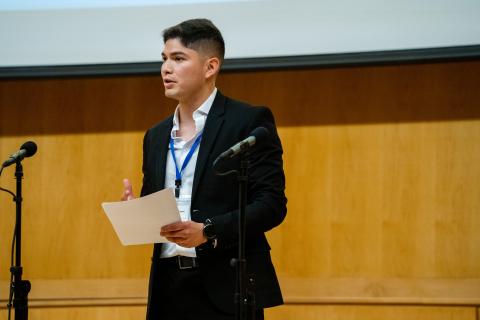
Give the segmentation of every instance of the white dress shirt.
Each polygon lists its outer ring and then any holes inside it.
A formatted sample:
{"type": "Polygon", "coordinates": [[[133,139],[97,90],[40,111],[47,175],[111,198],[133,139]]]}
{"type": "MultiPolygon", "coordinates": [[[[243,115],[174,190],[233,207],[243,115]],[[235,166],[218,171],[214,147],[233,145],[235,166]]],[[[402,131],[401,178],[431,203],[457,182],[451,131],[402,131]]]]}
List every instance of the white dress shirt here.
{"type": "MultiPolygon", "coordinates": [[[[174,141],[175,157],[180,170],[184,162],[186,157],[199,134],[203,131],[207,117],[217,93],[216,87],[208,98],[193,112],[193,119],[195,123],[195,135],[187,141],[183,140],[181,137],[177,137],[177,133],[180,128],[178,114],[179,110],[177,105],[173,119],[173,127],[171,133],[171,137],[174,141]]],[[[176,199],[178,208],[180,212],[181,220],[186,221],[191,220],[190,212],[192,191],[195,168],[200,146],[199,146],[192,155],[188,164],[182,172],[181,177],[182,182],[180,188],[180,196],[176,199]]],[[[173,243],[164,243],[162,247],[161,258],[173,257],[179,255],[191,257],[196,257],[195,248],[186,248],[173,243]]],[[[174,161],[169,146],[166,167],[165,188],[175,188],[176,171],[174,161]]]]}

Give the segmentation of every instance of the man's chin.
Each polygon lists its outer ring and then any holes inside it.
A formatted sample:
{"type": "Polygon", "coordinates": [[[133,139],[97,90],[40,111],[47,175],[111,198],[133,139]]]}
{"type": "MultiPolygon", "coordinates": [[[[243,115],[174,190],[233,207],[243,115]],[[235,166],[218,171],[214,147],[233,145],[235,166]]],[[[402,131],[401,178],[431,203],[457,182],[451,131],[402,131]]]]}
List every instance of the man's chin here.
{"type": "Polygon", "coordinates": [[[165,97],[172,99],[178,100],[176,92],[172,92],[171,90],[166,89],[164,93],[165,95],[165,97]]]}

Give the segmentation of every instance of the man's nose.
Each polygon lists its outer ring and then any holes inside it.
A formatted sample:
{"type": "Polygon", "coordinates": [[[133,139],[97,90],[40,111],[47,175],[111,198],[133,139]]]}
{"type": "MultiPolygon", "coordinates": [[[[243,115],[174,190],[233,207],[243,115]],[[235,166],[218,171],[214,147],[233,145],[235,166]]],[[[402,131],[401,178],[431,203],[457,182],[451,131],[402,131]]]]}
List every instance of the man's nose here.
{"type": "Polygon", "coordinates": [[[167,61],[169,60],[167,60],[163,62],[161,68],[161,73],[164,74],[170,74],[172,70],[171,69],[171,64],[167,61]]]}

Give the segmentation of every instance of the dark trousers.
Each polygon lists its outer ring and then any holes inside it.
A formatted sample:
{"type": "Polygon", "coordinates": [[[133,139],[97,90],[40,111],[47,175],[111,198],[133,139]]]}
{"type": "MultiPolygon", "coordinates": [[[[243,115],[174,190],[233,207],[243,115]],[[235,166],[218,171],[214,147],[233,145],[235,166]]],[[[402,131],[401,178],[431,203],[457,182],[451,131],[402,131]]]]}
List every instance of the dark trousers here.
{"type": "MultiPolygon", "coordinates": [[[[157,285],[159,289],[159,293],[158,301],[153,301],[153,303],[158,303],[160,307],[161,320],[196,320],[200,319],[219,320],[235,320],[235,314],[226,313],[216,307],[210,300],[202,282],[199,268],[179,270],[176,258],[168,258],[166,259],[160,259],[159,270],[159,283],[157,285]]],[[[263,308],[257,311],[255,320],[264,320],[263,308]]]]}

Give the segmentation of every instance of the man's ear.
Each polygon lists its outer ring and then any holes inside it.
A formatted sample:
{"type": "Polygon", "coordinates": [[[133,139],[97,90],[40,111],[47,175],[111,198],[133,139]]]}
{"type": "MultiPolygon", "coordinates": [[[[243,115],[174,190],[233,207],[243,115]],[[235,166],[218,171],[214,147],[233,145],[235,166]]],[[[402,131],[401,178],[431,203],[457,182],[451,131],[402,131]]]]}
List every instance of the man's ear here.
{"type": "Polygon", "coordinates": [[[218,74],[220,67],[220,62],[219,58],[215,57],[212,57],[207,59],[205,67],[206,67],[205,74],[205,76],[207,79],[218,74]]]}

